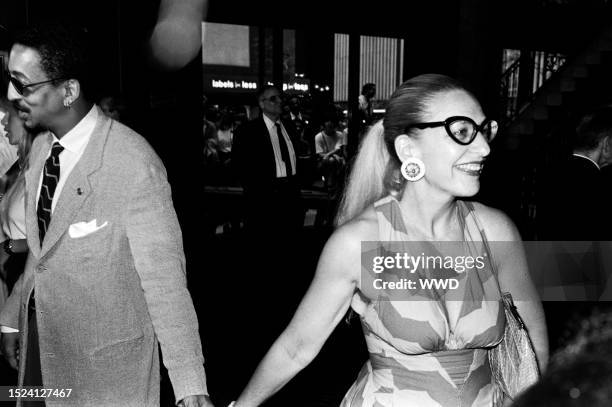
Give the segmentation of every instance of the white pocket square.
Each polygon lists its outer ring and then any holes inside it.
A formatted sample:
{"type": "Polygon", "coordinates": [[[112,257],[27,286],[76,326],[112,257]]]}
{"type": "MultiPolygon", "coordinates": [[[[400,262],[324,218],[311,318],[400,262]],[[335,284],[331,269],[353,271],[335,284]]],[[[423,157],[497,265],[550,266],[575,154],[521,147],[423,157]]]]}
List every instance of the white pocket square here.
{"type": "Polygon", "coordinates": [[[72,238],[80,238],[86,236],[95,232],[107,226],[108,222],[109,221],[105,221],[102,225],[96,225],[97,221],[98,220],[94,219],[89,222],[80,222],[73,224],[69,226],[69,236],[72,238]]]}

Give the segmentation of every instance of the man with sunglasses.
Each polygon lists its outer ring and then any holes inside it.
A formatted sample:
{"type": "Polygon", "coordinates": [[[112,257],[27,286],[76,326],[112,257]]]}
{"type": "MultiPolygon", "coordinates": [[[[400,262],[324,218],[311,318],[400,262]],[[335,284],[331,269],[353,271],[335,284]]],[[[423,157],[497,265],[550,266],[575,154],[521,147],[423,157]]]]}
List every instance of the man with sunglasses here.
{"type": "MultiPolygon", "coordinates": [[[[243,357],[243,372],[247,374],[255,369],[256,365],[275,336],[286,322],[303,288],[298,260],[303,249],[298,241],[303,221],[295,146],[298,145],[291,125],[281,120],[283,102],[280,91],[275,86],[264,86],[257,94],[257,100],[261,113],[259,117],[242,125],[235,131],[232,152],[232,164],[243,188],[243,210],[247,243],[243,252],[248,262],[245,266],[247,272],[241,274],[241,279],[248,278],[248,289],[240,294],[242,304],[253,304],[264,313],[260,317],[241,319],[241,332],[258,332],[249,338],[249,353],[243,357]],[[284,285],[285,280],[291,284],[284,285]]],[[[286,401],[278,405],[291,405],[293,401],[286,401]]]]}
{"type": "Polygon", "coordinates": [[[265,86],[257,95],[258,104],[262,113],[260,117],[241,126],[235,132],[232,158],[235,169],[244,189],[244,197],[246,202],[245,227],[252,231],[265,230],[271,227],[281,230],[294,231],[302,227],[303,215],[300,203],[300,191],[297,174],[297,162],[293,139],[292,126],[284,124],[281,118],[283,103],[279,89],[273,86],[265,86]]]}
{"type": "Polygon", "coordinates": [[[71,405],[88,406],[111,405],[150,406],[159,405],[160,376],[158,346],[159,341],[177,401],[183,406],[212,406],[208,397],[196,314],[186,284],[181,232],[172,203],[164,166],[147,142],[132,130],[105,116],[99,107],[89,101],[85,46],[81,33],[64,26],[50,25],[29,28],[17,37],[10,53],[8,97],[28,128],[44,130],[32,146],[26,182],[26,218],[29,255],[25,270],[0,315],[3,351],[12,366],[19,369],[19,384],[56,389],[72,389],[68,400],[71,405]]]}

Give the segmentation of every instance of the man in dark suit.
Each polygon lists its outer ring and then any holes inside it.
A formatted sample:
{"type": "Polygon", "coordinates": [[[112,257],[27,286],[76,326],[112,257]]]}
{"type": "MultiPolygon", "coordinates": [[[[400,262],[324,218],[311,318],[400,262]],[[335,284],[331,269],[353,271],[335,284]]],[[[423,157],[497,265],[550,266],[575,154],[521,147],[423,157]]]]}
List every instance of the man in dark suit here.
{"type": "Polygon", "coordinates": [[[300,192],[297,174],[297,162],[293,139],[292,126],[283,124],[281,120],[282,102],[280,91],[275,86],[266,86],[258,94],[258,103],[262,113],[260,117],[244,124],[235,131],[232,152],[232,162],[243,187],[245,202],[245,226],[251,233],[263,230],[292,233],[299,231],[303,221],[303,213],[300,200],[300,192]]]}
{"type": "Polygon", "coordinates": [[[540,236],[545,240],[587,241],[600,240],[608,240],[611,231],[609,230],[612,213],[605,203],[607,192],[603,184],[601,168],[612,160],[612,106],[606,106],[594,110],[583,116],[577,127],[573,143],[573,151],[554,171],[549,180],[539,215],[541,221],[540,236]]]}
{"type": "Polygon", "coordinates": [[[606,106],[595,109],[583,116],[576,128],[572,154],[565,158],[552,174],[548,182],[547,188],[538,210],[539,236],[541,240],[574,242],[579,241],[583,243],[557,243],[553,246],[556,266],[553,271],[558,273],[558,293],[564,293],[565,298],[551,298],[543,303],[546,315],[550,339],[551,351],[563,344],[563,337],[568,331],[568,322],[588,315],[594,308],[609,311],[611,307],[604,302],[594,302],[603,299],[607,277],[608,262],[603,255],[609,250],[607,246],[612,234],[612,213],[607,194],[600,168],[612,161],[612,107],[606,106]]]}
{"type": "MultiPolygon", "coordinates": [[[[242,369],[233,373],[237,392],[248,382],[249,375],[287,324],[306,286],[305,281],[310,275],[301,271],[300,253],[304,250],[299,241],[303,219],[298,178],[296,147],[291,123],[281,121],[283,103],[279,90],[273,86],[265,86],[256,94],[261,116],[240,126],[234,133],[232,152],[232,165],[244,190],[243,201],[244,206],[245,236],[244,247],[240,249],[239,269],[246,271],[240,274],[241,283],[233,292],[234,298],[241,298],[241,304],[256,304],[257,309],[264,310],[265,316],[256,318],[244,318],[244,305],[225,311],[227,315],[233,311],[242,322],[237,327],[236,338],[244,332],[254,332],[249,338],[249,350],[241,359],[242,369]]],[[[272,406],[292,405],[281,393],[265,404],[272,406]]]]}

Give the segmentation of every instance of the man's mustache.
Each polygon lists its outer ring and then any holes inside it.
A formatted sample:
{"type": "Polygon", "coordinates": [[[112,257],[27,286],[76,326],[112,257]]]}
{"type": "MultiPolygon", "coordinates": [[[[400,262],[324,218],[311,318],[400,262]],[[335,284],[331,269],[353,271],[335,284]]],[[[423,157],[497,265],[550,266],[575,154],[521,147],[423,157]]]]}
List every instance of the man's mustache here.
{"type": "Polygon", "coordinates": [[[12,104],[15,110],[24,112],[29,113],[30,111],[31,110],[26,107],[21,105],[17,102],[13,102],[12,104]]]}

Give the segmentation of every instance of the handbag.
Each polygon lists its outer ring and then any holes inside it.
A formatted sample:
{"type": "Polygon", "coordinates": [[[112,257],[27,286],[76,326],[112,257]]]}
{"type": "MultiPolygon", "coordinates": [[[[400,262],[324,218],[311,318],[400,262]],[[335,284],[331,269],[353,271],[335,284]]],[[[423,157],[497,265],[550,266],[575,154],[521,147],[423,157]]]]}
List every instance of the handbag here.
{"type": "MultiPolygon", "coordinates": [[[[491,261],[492,270],[499,290],[505,313],[506,322],[504,335],[499,344],[488,351],[489,363],[493,378],[504,394],[511,399],[516,398],[519,394],[538,381],[540,376],[537,360],[528,332],[513,302],[512,295],[508,292],[502,292],[497,277],[498,273],[495,263],[491,261]]],[[[474,215],[474,219],[482,234],[484,230],[475,214],[474,207],[470,202],[465,202],[474,215]]],[[[487,256],[492,260],[493,256],[486,237],[482,242],[487,256]]]]}
{"type": "Polygon", "coordinates": [[[511,294],[507,292],[502,294],[502,299],[506,320],[505,332],[502,340],[497,346],[489,350],[488,354],[491,371],[495,381],[500,387],[504,394],[513,399],[529,387],[537,382],[540,376],[536,356],[529,336],[525,326],[513,302],[511,294]]]}

